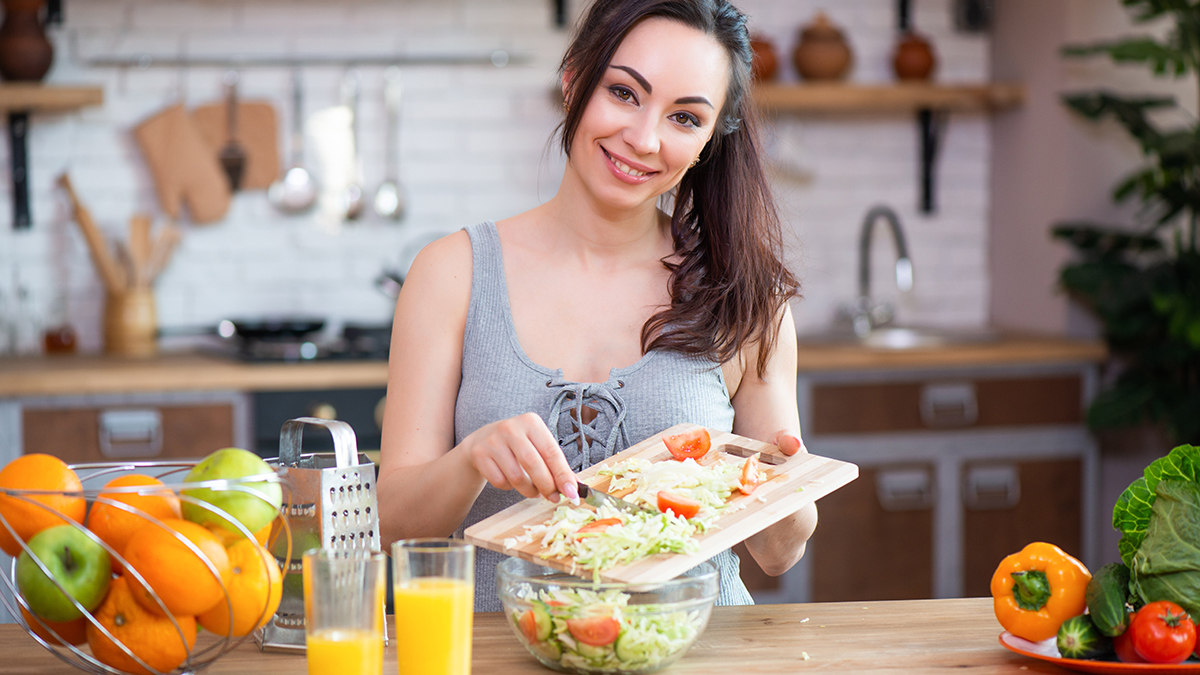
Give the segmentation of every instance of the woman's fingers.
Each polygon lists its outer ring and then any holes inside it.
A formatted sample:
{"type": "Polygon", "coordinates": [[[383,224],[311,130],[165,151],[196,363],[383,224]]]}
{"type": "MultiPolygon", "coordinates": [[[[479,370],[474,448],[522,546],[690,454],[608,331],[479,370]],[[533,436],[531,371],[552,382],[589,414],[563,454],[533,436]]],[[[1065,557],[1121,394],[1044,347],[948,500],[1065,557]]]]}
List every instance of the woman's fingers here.
{"type": "Polygon", "coordinates": [[[489,483],[500,489],[514,489],[527,498],[541,495],[556,501],[560,492],[570,497],[576,496],[574,475],[562,454],[556,440],[540,417],[532,412],[493,423],[477,432],[479,436],[472,451],[477,469],[489,483]]]}
{"type": "Polygon", "coordinates": [[[774,443],[784,454],[789,456],[794,455],[804,448],[803,442],[798,436],[787,430],[781,430],[775,434],[774,443]]]}

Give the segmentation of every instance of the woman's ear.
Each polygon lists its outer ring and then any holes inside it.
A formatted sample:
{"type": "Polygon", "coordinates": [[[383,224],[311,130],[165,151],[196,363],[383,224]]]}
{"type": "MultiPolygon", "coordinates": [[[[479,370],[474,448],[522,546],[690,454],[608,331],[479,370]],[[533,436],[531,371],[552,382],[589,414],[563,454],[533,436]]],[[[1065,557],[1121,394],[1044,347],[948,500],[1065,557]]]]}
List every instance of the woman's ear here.
{"type": "Polygon", "coordinates": [[[561,92],[565,109],[569,96],[570,86],[573,80],[575,73],[569,70],[564,70],[561,79],[561,92]]]}

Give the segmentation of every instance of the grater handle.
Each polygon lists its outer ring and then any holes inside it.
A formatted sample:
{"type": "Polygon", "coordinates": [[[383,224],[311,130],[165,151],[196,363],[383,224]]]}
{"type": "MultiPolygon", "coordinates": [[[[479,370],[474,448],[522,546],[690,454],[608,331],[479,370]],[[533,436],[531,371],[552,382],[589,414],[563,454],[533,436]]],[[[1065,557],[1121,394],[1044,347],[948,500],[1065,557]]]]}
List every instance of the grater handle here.
{"type": "Polygon", "coordinates": [[[310,424],[328,429],[333,439],[336,463],[338,468],[358,466],[358,457],[355,433],[350,425],[343,421],[309,417],[300,417],[285,422],[281,430],[279,457],[280,465],[295,467],[299,465],[301,454],[303,431],[305,425],[310,424]]]}

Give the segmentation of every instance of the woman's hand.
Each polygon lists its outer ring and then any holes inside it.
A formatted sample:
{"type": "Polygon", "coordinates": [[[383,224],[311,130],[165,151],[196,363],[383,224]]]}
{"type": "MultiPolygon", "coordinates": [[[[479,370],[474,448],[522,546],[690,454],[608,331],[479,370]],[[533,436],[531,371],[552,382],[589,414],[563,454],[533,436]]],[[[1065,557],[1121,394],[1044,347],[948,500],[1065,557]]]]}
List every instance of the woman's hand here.
{"type": "Polygon", "coordinates": [[[800,438],[790,430],[785,429],[777,432],[773,435],[772,440],[775,445],[787,456],[792,456],[802,451],[807,453],[807,450],[800,438]]]}
{"type": "Polygon", "coordinates": [[[528,499],[541,495],[557,503],[560,494],[570,499],[578,498],[577,480],[552,434],[541,417],[534,413],[527,413],[485,425],[466,437],[462,444],[468,454],[471,464],[486,481],[498,489],[506,490],[513,489],[528,499]]]}

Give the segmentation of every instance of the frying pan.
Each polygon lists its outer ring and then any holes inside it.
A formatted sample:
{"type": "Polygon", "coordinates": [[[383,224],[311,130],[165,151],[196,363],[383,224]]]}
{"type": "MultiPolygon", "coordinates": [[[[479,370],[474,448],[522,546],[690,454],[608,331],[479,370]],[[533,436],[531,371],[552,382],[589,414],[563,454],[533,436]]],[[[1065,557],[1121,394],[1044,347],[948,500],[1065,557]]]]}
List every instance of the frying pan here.
{"type": "Polygon", "coordinates": [[[193,328],[176,328],[160,329],[158,333],[160,337],[169,336],[214,334],[227,339],[237,336],[241,339],[267,341],[293,339],[303,337],[323,329],[326,322],[322,319],[307,317],[280,317],[254,320],[222,320],[215,327],[193,328]]]}

